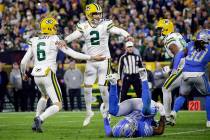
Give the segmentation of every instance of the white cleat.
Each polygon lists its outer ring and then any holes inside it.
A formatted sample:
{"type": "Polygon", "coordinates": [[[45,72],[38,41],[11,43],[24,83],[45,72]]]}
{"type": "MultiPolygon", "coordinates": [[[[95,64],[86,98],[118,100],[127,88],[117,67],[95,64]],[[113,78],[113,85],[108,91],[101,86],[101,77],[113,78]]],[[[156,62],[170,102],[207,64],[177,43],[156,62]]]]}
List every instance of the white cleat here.
{"type": "Polygon", "coordinates": [[[108,111],[105,107],[105,104],[103,102],[100,107],[100,111],[103,117],[103,118],[107,118],[108,116],[108,111]]]}
{"type": "Polygon", "coordinates": [[[147,72],[145,68],[139,68],[139,73],[141,81],[142,80],[147,80],[147,72]]]}
{"type": "Polygon", "coordinates": [[[171,121],[171,125],[174,126],[176,123],[176,117],[177,115],[175,111],[172,111],[170,114],[171,121]]]}
{"type": "Polygon", "coordinates": [[[117,84],[117,80],[120,79],[120,75],[116,73],[112,74],[106,75],[106,80],[107,80],[112,84],[117,84]]]}
{"type": "Polygon", "coordinates": [[[91,111],[86,113],[86,117],[83,123],[83,125],[84,127],[88,125],[90,123],[91,119],[94,115],[94,113],[95,112],[91,111]]]}
{"type": "Polygon", "coordinates": [[[101,113],[103,118],[107,118],[109,122],[110,124],[111,122],[111,116],[108,111],[108,109],[106,109],[104,103],[102,103],[100,107],[100,111],[101,113]]]}
{"type": "Polygon", "coordinates": [[[209,128],[210,128],[210,121],[207,121],[206,123],[206,127],[209,128]]]}

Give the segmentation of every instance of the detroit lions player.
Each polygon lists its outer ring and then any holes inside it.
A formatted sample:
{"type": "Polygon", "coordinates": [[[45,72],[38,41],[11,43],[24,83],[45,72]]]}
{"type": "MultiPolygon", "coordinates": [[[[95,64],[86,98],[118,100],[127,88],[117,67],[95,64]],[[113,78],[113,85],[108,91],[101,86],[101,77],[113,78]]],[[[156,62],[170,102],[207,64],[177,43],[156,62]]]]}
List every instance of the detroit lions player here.
{"type": "Polygon", "coordinates": [[[210,63],[210,30],[204,29],[206,30],[202,30],[197,34],[195,42],[194,40],[188,43],[185,50],[183,50],[183,57],[187,54],[186,58],[185,65],[183,69],[183,77],[181,82],[180,91],[180,95],[175,101],[173,110],[170,115],[176,118],[176,113],[180,110],[184,103],[186,99],[186,97],[190,92],[192,89],[194,85],[197,89],[202,95],[206,95],[206,105],[207,119],[206,126],[210,128],[210,89],[208,77],[205,72],[206,72],[206,68],[209,61],[210,63]]]}
{"type": "Polygon", "coordinates": [[[180,54],[184,47],[185,47],[186,43],[184,39],[180,33],[174,32],[174,26],[172,22],[170,20],[166,19],[160,19],[157,24],[156,27],[158,34],[163,40],[164,46],[169,56],[173,58],[172,69],[172,71],[170,75],[165,82],[162,88],[163,96],[163,103],[165,108],[166,114],[166,123],[172,125],[173,125],[174,121],[171,117],[170,119],[171,107],[172,98],[171,95],[171,91],[176,88],[180,85],[182,69],[184,64],[184,58],[180,60],[180,54]]]}
{"type": "MultiPolygon", "coordinates": [[[[103,15],[101,6],[95,3],[94,3],[86,5],[85,14],[87,18],[87,21],[83,22],[77,24],[76,29],[72,34],[68,35],[65,39],[65,41],[69,43],[76,39],[83,37],[85,41],[84,49],[86,54],[99,54],[104,56],[108,59],[98,62],[92,61],[87,61],[84,77],[84,83],[85,87],[84,90],[84,94],[86,106],[86,117],[83,123],[83,126],[87,126],[90,122],[91,118],[93,117],[94,113],[91,108],[92,96],[92,86],[95,82],[95,81],[98,76],[98,84],[102,99],[108,111],[108,97],[109,95],[107,86],[107,82],[105,79],[106,75],[111,73],[110,72],[110,58],[111,58],[108,44],[109,40],[109,35],[113,33],[113,34],[117,34],[122,36],[128,40],[131,39],[129,33],[121,28],[116,27],[112,21],[113,20],[103,19],[102,15],[103,15]]],[[[61,46],[66,43],[64,42],[60,42],[60,46],[61,46]]]]}
{"type": "Polygon", "coordinates": [[[100,109],[103,117],[104,119],[104,126],[105,132],[107,136],[118,137],[145,137],[155,135],[159,135],[163,134],[165,126],[165,113],[163,105],[161,103],[157,103],[151,100],[151,94],[148,86],[147,75],[145,68],[141,68],[139,73],[142,81],[142,98],[135,98],[126,100],[118,104],[117,87],[117,79],[119,79],[119,75],[115,74],[111,74],[107,76],[107,78],[110,82],[111,84],[110,88],[109,105],[109,113],[117,117],[123,116],[125,117],[121,120],[112,128],[111,127],[107,117],[107,113],[103,108],[103,104],[102,104],[100,109]],[[161,116],[160,120],[158,124],[154,119],[154,118],[157,113],[157,111],[159,111],[161,116]]]}

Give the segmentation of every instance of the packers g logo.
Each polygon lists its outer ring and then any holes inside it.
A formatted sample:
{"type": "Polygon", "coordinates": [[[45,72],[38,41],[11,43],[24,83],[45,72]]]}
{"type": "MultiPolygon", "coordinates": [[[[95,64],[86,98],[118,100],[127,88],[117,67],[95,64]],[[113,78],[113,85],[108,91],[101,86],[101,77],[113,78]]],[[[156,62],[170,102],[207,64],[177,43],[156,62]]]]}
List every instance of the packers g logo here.
{"type": "Polygon", "coordinates": [[[46,19],[46,24],[52,24],[53,22],[53,20],[52,19],[48,19],[47,21],[46,19]]]}
{"type": "Polygon", "coordinates": [[[89,11],[90,10],[90,6],[87,6],[86,9],[86,11],[89,11]]]}
{"type": "Polygon", "coordinates": [[[166,19],[165,22],[165,24],[168,24],[169,22],[170,21],[166,19]]]}

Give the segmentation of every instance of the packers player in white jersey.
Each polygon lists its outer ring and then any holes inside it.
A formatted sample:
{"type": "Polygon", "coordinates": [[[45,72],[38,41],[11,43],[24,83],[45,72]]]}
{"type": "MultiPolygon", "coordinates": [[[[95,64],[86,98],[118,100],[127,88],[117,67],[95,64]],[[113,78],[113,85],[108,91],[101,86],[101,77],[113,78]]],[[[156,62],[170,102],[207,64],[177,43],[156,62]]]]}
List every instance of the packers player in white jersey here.
{"type": "MultiPolygon", "coordinates": [[[[56,58],[58,51],[58,49],[56,45],[56,41],[60,41],[59,37],[55,34],[57,34],[57,30],[56,25],[57,27],[58,23],[54,18],[48,17],[42,20],[40,24],[41,31],[41,35],[40,36],[31,38],[29,42],[29,47],[21,62],[21,72],[23,76],[23,79],[26,80],[27,79],[27,75],[25,74],[26,66],[30,59],[33,57],[34,63],[34,67],[32,71],[32,74],[34,77],[35,82],[41,92],[42,96],[39,100],[37,105],[36,116],[34,119],[34,123],[32,127],[32,129],[38,132],[42,132],[41,123],[48,117],[58,112],[62,107],[62,96],[60,88],[55,74],[57,69],[56,58]],[[53,104],[53,105],[48,108],[45,110],[46,105],[48,98],[50,98],[53,104]]],[[[84,54],[79,53],[72,50],[73,49],[63,47],[61,50],[62,51],[68,55],[76,59],[89,60],[104,60],[105,58],[98,55],[96,56],[92,56],[84,54]]]]}
{"type": "Polygon", "coordinates": [[[172,66],[172,70],[170,75],[166,81],[165,82],[162,88],[163,96],[163,103],[165,108],[166,114],[166,120],[168,124],[173,125],[174,125],[175,122],[170,114],[171,112],[171,101],[172,103],[171,91],[179,86],[181,81],[181,77],[182,69],[184,65],[184,59],[181,59],[181,62],[180,60],[181,54],[180,54],[184,47],[185,47],[186,43],[184,39],[180,33],[175,33],[174,30],[174,26],[172,22],[170,20],[166,19],[160,19],[157,24],[156,27],[156,31],[157,29],[159,36],[160,34],[162,41],[163,39],[164,46],[169,56],[173,58],[172,66]]]}
{"type": "MultiPolygon", "coordinates": [[[[90,120],[93,116],[94,114],[91,108],[92,96],[92,86],[94,83],[97,77],[98,77],[98,81],[99,89],[100,90],[103,101],[108,112],[108,99],[109,95],[107,87],[107,82],[105,79],[106,75],[109,74],[110,70],[110,53],[108,44],[109,38],[110,33],[117,34],[123,36],[127,40],[132,40],[128,32],[120,28],[116,27],[112,21],[112,20],[103,19],[102,16],[102,10],[101,6],[95,3],[94,3],[86,5],[85,13],[87,20],[86,22],[80,23],[77,24],[76,29],[72,34],[68,35],[65,39],[67,43],[68,43],[76,39],[83,37],[85,40],[85,53],[90,55],[95,54],[99,54],[105,56],[107,59],[103,61],[98,62],[92,61],[87,61],[84,78],[84,82],[85,86],[84,90],[85,94],[86,110],[86,117],[83,123],[83,127],[89,124],[90,120]]],[[[60,42],[60,46],[65,45],[65,42],[60,42]]]]}

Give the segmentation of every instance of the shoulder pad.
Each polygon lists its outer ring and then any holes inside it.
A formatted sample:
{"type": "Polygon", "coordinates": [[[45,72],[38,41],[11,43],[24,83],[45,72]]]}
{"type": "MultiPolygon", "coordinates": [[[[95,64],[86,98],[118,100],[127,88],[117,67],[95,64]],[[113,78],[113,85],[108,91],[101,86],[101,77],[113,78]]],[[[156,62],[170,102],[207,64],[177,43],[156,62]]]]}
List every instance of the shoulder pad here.
{"type": "Polygon", "coordinates": [[[86,22],[84,22],[80,23],[82,22],[76,24],[76,30],[81,31],[79,32],[83,33],[83,27],[86,22]]]}

